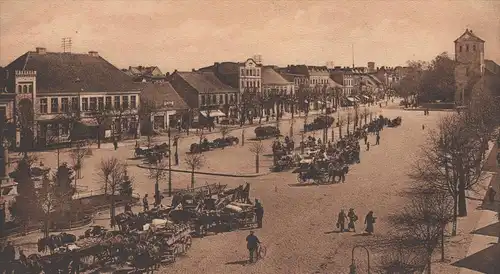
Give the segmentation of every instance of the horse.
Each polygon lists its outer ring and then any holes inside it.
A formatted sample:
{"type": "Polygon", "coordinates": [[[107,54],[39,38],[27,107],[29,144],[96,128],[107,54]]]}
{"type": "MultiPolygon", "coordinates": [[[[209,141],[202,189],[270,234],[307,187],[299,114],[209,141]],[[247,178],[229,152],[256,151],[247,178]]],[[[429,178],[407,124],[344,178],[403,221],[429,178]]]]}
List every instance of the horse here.
{"type": "Polygon", "coordinates": [[[66,233],[62,233],[57,235],[50,235],[46,237],[39,239],[37,244],[38,248],[38,252],[46,251],[47,247],[49,248],[51,253],[58,247],[62,246],[69,243],[74,243],[77,239],[75,235],[66,233]]]}
{"type": "Polygon", "coordinates": [[[340,169],[335,167],[333,163],[330,163],[328,168],[329,182],[339,183],[345,176],[349,171],[349,167],[346,165],[341,168],[340,169]],[[338,177],[338,181],[337,179],[338,177]]]}

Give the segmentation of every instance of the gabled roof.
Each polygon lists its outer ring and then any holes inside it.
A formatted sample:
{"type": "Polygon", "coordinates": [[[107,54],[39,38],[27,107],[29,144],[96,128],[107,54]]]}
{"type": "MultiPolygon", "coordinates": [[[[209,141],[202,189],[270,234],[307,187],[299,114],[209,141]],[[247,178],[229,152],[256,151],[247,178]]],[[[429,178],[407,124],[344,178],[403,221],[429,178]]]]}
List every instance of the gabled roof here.
{"type": "Polygon", "coordinates": [[[328,78],[328,86],[331,88],[343,88],[343,85],[338,83],[332,79],[330,78],[328,78]]]}
{"type": "Polygon", "coordinates": [[[466,31],[458,38],[454,41],[456,43],[461,40],[473,40],[479,42],[484,42],[482,43],[486,42],[474,34],[472,30],[466,29],[466,31]]]}
{"type": "Polygon", "coordinates": [[[156,66],[147,66],[149,67],[142,66],[139,66],[135,67],[130,67],[129,70],[132,74],[136,75],[149,76],[157,76],[162,75],[162,73],[160,69],[156,66]],[[158,70],[158,75],[153,75],[154,70],[158,70]]]}
{"type": "Polygon", "coordinates": [[[369,74],[368,73],[368,78],[369,76],[371,80],[372,79],[377,85],[381,85],[383,84],[382,81],[379,80],[375,75],[369,74]]]}
{"type": "Polygon", "coordinates": [[[139,90],[141,86],[136,83],[126,74],[101,57],[87,54],[63,53],[47,52],[43,54],[39,54],[35,52],[27,52],[5,67],[13,76],[15,70],[32,70],[37,72],[36,80],[37,82],[37,93],[72,92],[80,91],[82,88],[87,92],[117,92],[139,90]]]}
{"type": "Polygon", "coordinates": [[[230,74],[239,74],[239,67],[245,63],[231,62],[217,62],[213,65],[209,66],[198,69],[198,71],[205,72],[217,72],[217,73],[225,75],[230,74]]]}
{"type": "Polygon", "coordinates": [[[485,64],[485,69],[489,71],[490,73],[499,75],[500,77],[500,66],[493,61],[491,60],[484,60],[485,64]]]}
{"type": "Polygon", "coordinates": [[[193,72],[181,72],[177,71],[175,73],[200,93],[209,93],[226,91],[227,92],[237,92],[237,90],[221,82],[216,76],[213,72],[201,72],[197,71],[193,72]]]}
{"type": "Polygon", "coordinates": [[[141,92],[140,97],[141,101],[148,101],[155,102],[158,108],[163,109],[181,110],[190,108],[188,106],[178,93],[175,90],[170,83],[167,82],[163,83],[143,83],[143,89],[141,92]],[[164,106],[164,102],[173,102],[173,105],[168,107],[164,106]]]}
{"type": "Polygon", "coordinates": [[[291,82],[285,79],[271,67],[263,67],[261,70],[262,85],[289,85],[293,83],[293,79],[291,82]]]}

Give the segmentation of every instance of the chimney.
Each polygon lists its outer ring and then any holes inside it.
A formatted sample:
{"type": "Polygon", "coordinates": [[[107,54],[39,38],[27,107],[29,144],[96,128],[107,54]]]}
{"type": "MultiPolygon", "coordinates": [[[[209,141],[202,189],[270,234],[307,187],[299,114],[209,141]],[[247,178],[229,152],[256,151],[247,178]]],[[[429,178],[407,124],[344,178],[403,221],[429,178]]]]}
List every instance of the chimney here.
{"type": "Polygon", "coordinates": [[[196,72],[197,71],[193,68],[192,67],[192,72],[196,72]]]}
{"type": "Polygon", "coordinates": [[[36,49],[36,53],[42,55],[42,54],[46,54],[46,48],[42,47],[37,47],[36,49]]]}
{"type": "Polygon", "coordinates": [[[170,76],[170,73],[168,71],[165,75],[166,77],[170,76]]]}
{"type": "Polygon", "coordinates": [[[93,57],[99,57],[98,52],[96,51],[89,51],[88,54],[93,57]]]}
{"type": "Polygon", "coordinates": [[[130,69],[133,67],[129,66],[128,70],[132,70],[130,69]]]}

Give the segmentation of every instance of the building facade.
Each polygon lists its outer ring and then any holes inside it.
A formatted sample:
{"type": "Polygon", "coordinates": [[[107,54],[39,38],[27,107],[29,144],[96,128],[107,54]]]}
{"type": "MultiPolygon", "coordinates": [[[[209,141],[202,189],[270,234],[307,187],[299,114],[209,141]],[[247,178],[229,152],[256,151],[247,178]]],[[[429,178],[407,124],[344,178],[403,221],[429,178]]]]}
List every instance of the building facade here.
{"type": "Polygon", "coordinates": [[[239,89],[241,93],[248,91],[259,94],[262,92],[262,66],[252,59],[250,58],[245,61],[244,63],[240,64],[239,69],[239,89]]]}
{"type": "Polygon", "coordinates": [[[5,67],[6,75],[5,81],[8,93],[14,94],[13,116],[17,127],[15,135],[15,146],[19,148],[25,141],[27,146],[41,146],[70,141],[72,128],[76,121],[89,127],[89,132],[97,134],[104,138],[110,138],[114,135],[125,135],[129,132],[136,137],[138,129],[138,114],[140,87],[135,84],[131,78],[105,60],[94,51],[84,54],[47,52],[45,48],[37,48],[36,51],[26,53],[5,67]]]}
{"type": "Polygon", "coordinates": [[[140,66],[134,67],[130,66],[128,67],[130,68],[121,70],[133,78],[135,82],[149,82],[158,83],[165,82],[166,80],[166,75],[156,66],[140,66]]]}
{"type": "Polygon", "coordinates": [[[455,102],[464,104],[470,97],[470,91],[472,82],[477,82],[483,75],[485,66],[484,53],[484,47],[485,41],[474,34],[472,30],[467,29],[459,38],[454,41],[455,45],[455,59],[456,63],[455,72],[455,79],[456,85],[455,102]]]}

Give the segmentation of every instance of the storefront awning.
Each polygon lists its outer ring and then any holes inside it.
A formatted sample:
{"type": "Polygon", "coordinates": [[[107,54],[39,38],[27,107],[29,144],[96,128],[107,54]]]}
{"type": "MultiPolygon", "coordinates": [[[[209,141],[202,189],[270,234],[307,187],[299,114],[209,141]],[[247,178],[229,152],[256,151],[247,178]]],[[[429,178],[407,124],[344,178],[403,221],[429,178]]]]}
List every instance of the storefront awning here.
{"type": "Polygon", "coordinates": [[[357,100],[355,98],[351,97],[347,97],[348,100],[352,102],[355,102],[357,100]]]}
{"type": "Polygon", "coordinates": [[[201,114],[206,117],[225,117],[226,115],[226,114],[219,110],[210,110],[210,112],[209,110],[207,114],[207,111],[200,111],[201,114]]]}
{"type": "Polygon", "coordinates": [[[89,119],[83,119],[82,118],[81,123],[87,126],[98,126],[98,124],[96,120],[91,118],[87,118],[89,119]]]}
{"type": "Polygon", "coordinates": [[[370,99],[368,96],[364,95],[363,96],[364,98],[368,100],[370,99]]]}

